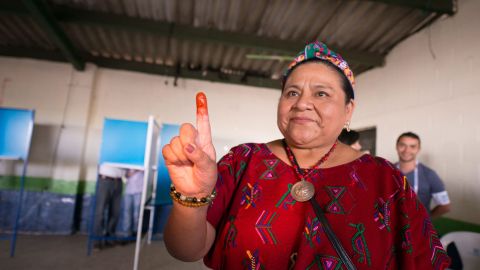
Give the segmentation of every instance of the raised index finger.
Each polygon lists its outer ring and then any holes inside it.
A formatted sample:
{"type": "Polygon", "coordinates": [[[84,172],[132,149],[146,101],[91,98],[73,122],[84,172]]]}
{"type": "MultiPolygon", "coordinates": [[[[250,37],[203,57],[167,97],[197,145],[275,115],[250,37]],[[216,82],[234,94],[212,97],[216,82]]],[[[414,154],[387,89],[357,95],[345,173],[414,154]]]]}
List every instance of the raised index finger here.
{"type": "Polygon", "coordinates": [[[205,93],[199,92],[196,96],[197,116],[196,116],[198,135],[199,142],[201,146],[204,146],[211,143],[211,129],[209,120],[208,109],[207,99],[205,93]]]}

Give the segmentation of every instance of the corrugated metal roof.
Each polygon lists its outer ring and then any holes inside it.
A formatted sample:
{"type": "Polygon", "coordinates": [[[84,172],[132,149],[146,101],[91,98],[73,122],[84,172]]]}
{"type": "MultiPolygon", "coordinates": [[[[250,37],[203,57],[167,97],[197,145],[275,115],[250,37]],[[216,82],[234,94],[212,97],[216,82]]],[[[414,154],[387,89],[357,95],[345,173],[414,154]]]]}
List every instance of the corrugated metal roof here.
{"type": "Polygon", "coordinates": [[[79,70],[86,60],[103,66],[185,77],[273,87],[278,87],[278,79],[288,62],[284,56],[294,56],[307,41],[321,40],[345,57],[356,74],[383,64],[384,57],[396,45],[407,37],[438,19],[442,15],[455,13],[456,0],[422,1],[394,1],[308,0],[304,1],[284,0],[166,0],[72,0],[26,1],[4,0],[0,5],[0,54],[69,61],[79,70]]]}

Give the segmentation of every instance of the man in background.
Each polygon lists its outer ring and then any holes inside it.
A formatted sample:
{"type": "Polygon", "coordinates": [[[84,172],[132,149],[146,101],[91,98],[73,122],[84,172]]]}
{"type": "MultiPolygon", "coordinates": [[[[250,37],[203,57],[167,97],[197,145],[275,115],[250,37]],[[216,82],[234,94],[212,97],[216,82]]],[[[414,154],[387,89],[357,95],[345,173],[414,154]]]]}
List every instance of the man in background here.
{"type": "Polygon", "coordinates": [[[399,157],[399,161],[396,165],[405,176],[406,176],[409,183],[413,188],[419,199],[428,211],[429,211],[431,218],[436,218],[450,211],[450,202],[448,194],[442,181],[437,174],[437,173],[417,160],[417,156],[421,148],[421,144],[420,137],[416,134],[412,132],[405,132],[398,137],[396,144],[396,149],[399,157]],[[430,205],[432,198],[435,204],[434,208],[430,210],[430,205]]]}
{"type": "Polygon", "coordinates": [[[135,236],[137,231],[141,202],[142,191],[143,191],[144,174],[143,170],[130,169],[127,173],[127,181],[125,189],[124,202],[124,209],[123,228],[128,236],[135,236]]]}
{"type": "Polygon", "coordinates": [[[94,228],[94,235],[97,237],[102,237],[105,239],[97,240],[94,245],[94,249],[101,249],[107,246],[112,246],[115,242],[111,240],[116,236],[116,229],[120,213],[122,194],[122,178],[125,177],[125,170],[117,167],[102,164],[99,169],[98,180],[98,185],[96,193],[96,198],[94,228]]]}

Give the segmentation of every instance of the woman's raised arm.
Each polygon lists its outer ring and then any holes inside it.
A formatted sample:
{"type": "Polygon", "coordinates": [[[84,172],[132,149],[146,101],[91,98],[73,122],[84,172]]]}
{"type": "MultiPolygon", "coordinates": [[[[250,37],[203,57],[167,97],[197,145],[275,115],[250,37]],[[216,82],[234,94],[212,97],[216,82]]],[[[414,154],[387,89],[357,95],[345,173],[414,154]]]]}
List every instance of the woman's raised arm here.
{"type": "MultiPolygon", "coordinates": [[[[196,97],[197,112],[196,116],[197,128],[188,123],[181,125],[179,136],[174,137],[169,144],[165,145],[162,151],[169,174],[176,191],[186,197],[207,198],[213,193],[217,178],[217,170],[215,150],[212,142],[206,95],[200,91],[196,97]]],[[[215,230],[206,220],[208,204],[198,207],[193,207],[175,200],[164,231],[164,240],[169,253],[177,259],[185,261],[195,261],[201,259],[209,250],[215,240],[215,230]]]]}

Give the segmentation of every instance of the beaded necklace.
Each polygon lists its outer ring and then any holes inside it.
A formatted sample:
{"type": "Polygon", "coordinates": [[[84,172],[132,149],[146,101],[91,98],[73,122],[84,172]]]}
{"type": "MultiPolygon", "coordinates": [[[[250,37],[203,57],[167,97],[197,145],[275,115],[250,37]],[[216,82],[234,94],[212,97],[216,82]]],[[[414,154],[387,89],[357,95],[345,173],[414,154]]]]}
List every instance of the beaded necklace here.
{"type": "Polygon", "coordinates": [[[282,143],[289,159],[289,160],[293,167],[296,175],[300,181],[294,184],[291,189],[291,196],[297,201],[302,202],[310,200],[314,196],[315,190],[313,184],[304,180],[314,171],[320,169],[320,165],[324,163],[329,157],[336,147],[339,141],[336,141],[325,155],[310,169],[301,169],[292,151],[283,138],[282,143]]]}

